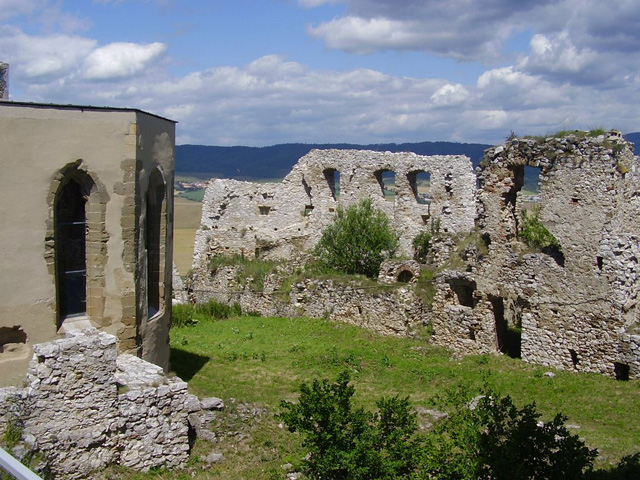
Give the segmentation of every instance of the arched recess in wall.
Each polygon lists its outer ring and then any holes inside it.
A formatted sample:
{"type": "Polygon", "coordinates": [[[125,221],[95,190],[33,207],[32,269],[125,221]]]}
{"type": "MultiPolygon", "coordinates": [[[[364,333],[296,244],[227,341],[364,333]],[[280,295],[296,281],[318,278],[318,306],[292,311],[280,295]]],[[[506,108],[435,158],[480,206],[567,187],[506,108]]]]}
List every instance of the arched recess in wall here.
{"type": "Polygon", "coordinates": [[[388,201],[394,202],[396,193],[395,184],[395,172],[391,170],[387,169],[382,169],[375,172],[374,174],[380,186],[382,194],[385,200],[388,201]]]}
{"type": "Polygon", "coordinates": [[[146,264],[147,318],[151,318],[163,309],[165,301],[164,288],[164,264],[166,241],[166,183],[161,172],[158,168],[154,168],[150,173],[146,199],[145,249],[146,253],[146,264]]]}
{"type": "Polygon", "coordinates": [[[97,179],[82,168],[82,161],[78,160],[60,170],[53,183],[48,198],[51,219],[48,223],[45,256],[50,273],[54,275],[56,296],[56,325],[59,330],[64,324],[88,317],[95,324],[101,326],[104,308],[104,269],[107,257],[106,247],[108,236],[105,230],[105,216],[108,197],[104,188],[97,179]]]}
{"type": "Polygon", "coordinates": [[[328,168],[323,171],[323,173],[327,182],[332,195],[333,199],[337,201],[340,196],[340,172],[333,168],[328,168]]]}

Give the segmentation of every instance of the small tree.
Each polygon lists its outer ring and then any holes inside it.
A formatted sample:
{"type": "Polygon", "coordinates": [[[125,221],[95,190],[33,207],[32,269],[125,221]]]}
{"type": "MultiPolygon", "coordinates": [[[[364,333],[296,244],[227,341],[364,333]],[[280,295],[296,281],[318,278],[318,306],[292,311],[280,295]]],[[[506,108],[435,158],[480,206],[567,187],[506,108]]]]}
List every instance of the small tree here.
{"type": "Polygon", "coordinates": [[[383,211],[374,207],[370,198],[365,198],[358,203],[345,209],[338,207],[334,221],[322,233],[321,239],[315,247],[314,254],[323,266],[349,274],[363,274],[374,279],[377,275],[381,264],[386,257],[393,256],[398,246],[398,235],[391,229],[388,219],[383,211]]]}
{"type": "Polygon", "coordinates": [[[485,388],[484,394],[476,399],[471,406],[461,400],[468,397],[464,391],[457,398],[451,397],[457,405],[448,418],[434,428],[430,434],[422,471],[429,477],[445,480],[525,480],[548,479],[578,480],[584,478],[584,474],[591,471],[597,453],[596,449],[589,449],[579,437],[570,433],[565,426],[566,417],[558,413],[550,422],[540,422],[541,414],[537,412],[534,402],[521,408],[516,406],[509,396],[501,397],[485,388]]]}
{"type": "Polygon", "coordinates": [[[355,387],[349,385],[349,374],[344,370],[335,383],[315,380],[311,387],[303,383],[300,389],[299,403],[281,402],[282,411],[279,415],[290,431],[302,434],[304,438],[303,445],[310,450],[305,460],[307,472],[311,478],[339,480],[367,480],[372,479],[387,480],[407,478],[413,473],[417,464],[418,444],[414,435],[417,429],[416,415],[411,412],[408,398],[401,399],[397,397],[383,398],[377,402],[378,412],[372,413],[351,405],[355,387]]]}

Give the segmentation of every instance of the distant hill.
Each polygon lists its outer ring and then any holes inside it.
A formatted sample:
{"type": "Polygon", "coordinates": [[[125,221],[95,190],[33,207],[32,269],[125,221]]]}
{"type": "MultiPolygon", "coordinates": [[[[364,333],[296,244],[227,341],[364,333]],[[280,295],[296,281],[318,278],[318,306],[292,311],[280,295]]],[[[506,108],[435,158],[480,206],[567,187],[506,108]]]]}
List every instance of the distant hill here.
{"type": "Polygon", "coordinates": [[[631,142],[634,143],[635,147],[635,155],[636,155],[640,154],[640,132],[633,132],[635,133],[631,133],[625,134],[623,135],[626,140],[631,142]]]}
{"type": "Polygon", "coordinates": [[[422,155],[465,155],[470,157],[475,168],[481,159],[484,151],[492,145],[445,142],[423,142],[417,143],[360,145],[352,144],[285,144],[263,147],[253,147],[235,146],[231,147],[192,145],[176,145],[176,174],[189,174],[200,177],[231,178],[245,180],[282,178],[288,174],[295,163],[312,149],[354,149],[397,152],[412,152],[422,155]]]}
{"type": "MultiPolygon", "coordinates": [[[[398,152],[412,152],[422,155],[467,155],[472,161],[474,168],[479,164],[485,150],[493,145],[447,142],[397,143],[363,145],[353,144],[282,144],[264,147],[184,145],[176,145],[176,174],[181,175],[189,174],[203,178],[231,178],[243,180],[268,179],[280,179],[287,175],[295,163],[312,149],[353,149],[398,152]]],[[[633,142],[640,150],[640,131],[623,135],[627,140],[633,142]]],[[[533,182],[537,184],[537,177],[533,182]]]]}

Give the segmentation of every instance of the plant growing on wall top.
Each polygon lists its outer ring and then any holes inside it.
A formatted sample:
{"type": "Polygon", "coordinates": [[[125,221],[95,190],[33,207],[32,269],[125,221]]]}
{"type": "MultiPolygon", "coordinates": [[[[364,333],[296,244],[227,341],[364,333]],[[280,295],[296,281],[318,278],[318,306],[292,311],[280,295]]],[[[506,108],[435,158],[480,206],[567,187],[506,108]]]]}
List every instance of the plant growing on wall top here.
{"type": "Polygon", "coordinates": [[[381,263],[385,258],[394,256],[398,246],[398,235],[392,230],[387,217],[383,211],[374,207],[370,198],[366,198],[347,208],[338,207],[333,223],[326,227],[322,234],[321,238],[314,250],[314,255],[324,267],[350,274],[362,274],[372,278],[377,277],[381,263]]]}

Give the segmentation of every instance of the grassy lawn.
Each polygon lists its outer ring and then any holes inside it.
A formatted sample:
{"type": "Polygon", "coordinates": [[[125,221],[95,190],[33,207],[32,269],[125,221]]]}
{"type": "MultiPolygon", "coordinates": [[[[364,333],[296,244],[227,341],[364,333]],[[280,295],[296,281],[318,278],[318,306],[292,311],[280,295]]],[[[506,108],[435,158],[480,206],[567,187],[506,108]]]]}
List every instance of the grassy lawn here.
{"type": "MultiPolygon", "coordinates": [[[[449,387],[464,383],[476,388],[487,382],[504,395],[508,394],[520,405],[535,401],[545,420],[550,420],[558,411],[567,415],[571,431],[583,437],[589,446],[598,448],[601,456],[597,463],[598,468],[638,450],[640,439],[640,381],[620,382],[598,375],[555,371],[556,378],[543,376],[548,369],[498,355],[471,356],[460,360],[452,359],[446,350],[427,346],[424,340],[384,337],[356,327],[321,320],[244,317],[218,321],[202,318],[196,326],[173,328],[171,332],[172,365],[176,374],[188,381],[191,392],[201,396],[217,396],[224,399],[228,408],[214,421],[213,430],[224,432],[217,443],[196,442],[188,470],[182,473],[161,471],[146,475],[137,474],[125,478],[235,478],[260,479],[286,478],[282,465],[289,462],[296,466],[304,455],[298,436],[288,433],[274,416],[280,400],[295,400],[300,382],[310,382],[315,378],[327,378],[333,381],[342,369],[349,368],[356,391],[356,401],[370,409],[379,397],[393,395],[410,396],[413,405],[430,407],[429,400],[449,387]],[[235,413],[245,402],[257,407],[261,413],[253,417],[239,419],[235,413]],[[224,453],[225,459],[211,466],[200,459],[212,451],[224,453]]],[[[121,471],[118,478],[126,477],[121,471]]]]}

